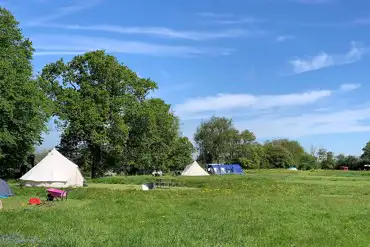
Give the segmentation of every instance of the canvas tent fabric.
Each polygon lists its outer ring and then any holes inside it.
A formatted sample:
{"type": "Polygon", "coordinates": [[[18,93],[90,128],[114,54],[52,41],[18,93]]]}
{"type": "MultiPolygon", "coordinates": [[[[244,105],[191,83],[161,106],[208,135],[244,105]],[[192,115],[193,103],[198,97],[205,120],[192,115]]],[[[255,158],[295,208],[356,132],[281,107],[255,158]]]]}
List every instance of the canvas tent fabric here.
{"type": "Polygon", "coordinates": [[[6,198],[13,195],[11,190],[7,183],[4,180],[0,179],[0,198],[6,198]]]}
{"type": "Polygon", "coordinates": [[[181,175],[184,176],[208,176],[209,174],[195,161],[191,164],[186,166],[181,175]]]}
{"type": "Polygon", "coordinates": [[[221,164],[209,164],[207,169],[213,174],[222,175],[231,174],[235,174],[244,175],[244,171],[243,170],[239,164],[227,164],[229,165],[221,164]]]}
{"type": "Polygon", "coordinates": [[[24,175],[20,178],[23,182],[25,186],[48,187],[62,188],[65,187],[82,187],[83,185],[84,179],[77,165],[65,157],[59,152],[55,148],[49,152],[47,156],[43,159],[34,167],[24,175]]]}

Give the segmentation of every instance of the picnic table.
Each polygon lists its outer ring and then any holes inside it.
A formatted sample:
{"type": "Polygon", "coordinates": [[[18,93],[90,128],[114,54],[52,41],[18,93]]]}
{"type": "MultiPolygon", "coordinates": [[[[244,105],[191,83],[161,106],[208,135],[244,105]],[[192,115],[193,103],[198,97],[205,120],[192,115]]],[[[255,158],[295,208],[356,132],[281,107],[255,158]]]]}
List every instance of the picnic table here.
{"type": "Polygon", "coordinates": [[[155,185],[155,187],[162,188],[167,188],[176,187],[180,186],[180,182],[179,182],[174,179],[168,179],[158,178],[160,179],[156,179],[154,183],[155,185]]]}

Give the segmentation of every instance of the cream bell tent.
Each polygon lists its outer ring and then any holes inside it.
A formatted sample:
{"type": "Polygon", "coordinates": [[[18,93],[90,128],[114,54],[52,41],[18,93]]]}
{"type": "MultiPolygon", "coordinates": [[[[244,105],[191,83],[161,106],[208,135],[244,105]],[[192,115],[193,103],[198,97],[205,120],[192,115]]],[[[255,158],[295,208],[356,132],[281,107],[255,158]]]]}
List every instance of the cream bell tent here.
{"type": "Polygon", "coordinates": [[[184,176],[205,176],[209,175],[195,160],[193,163],[187,166],[186,166],[181,175],[184,176]]]}
{"type": "Polygon", "coordinates": [[[43,159],[34,167],[24,175],[20,178],[25,186],[50,187],[62,188],[63,187],[82,187],[83,185],[84,179],[77,165],[72,162],[65,157],[55,149],[54,149],[49,152],[47,156],[43,159]]]}

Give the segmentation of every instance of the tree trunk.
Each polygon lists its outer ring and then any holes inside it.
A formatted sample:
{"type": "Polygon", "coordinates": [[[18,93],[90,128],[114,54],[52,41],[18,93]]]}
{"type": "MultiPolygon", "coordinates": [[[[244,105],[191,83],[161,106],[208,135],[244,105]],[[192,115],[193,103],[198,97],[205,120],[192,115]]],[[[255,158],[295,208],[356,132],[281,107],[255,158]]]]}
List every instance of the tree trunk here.
{"type": "Polygon", "coordinates": [[[98,176],[98,169],[101,165],[102,159],[102,155],[100,147],[96,146],[94,146],[90,149],[92,149],[93,163],[92,161],[91,168],[91,177],[93,178],[97,178],[98,176]]]}

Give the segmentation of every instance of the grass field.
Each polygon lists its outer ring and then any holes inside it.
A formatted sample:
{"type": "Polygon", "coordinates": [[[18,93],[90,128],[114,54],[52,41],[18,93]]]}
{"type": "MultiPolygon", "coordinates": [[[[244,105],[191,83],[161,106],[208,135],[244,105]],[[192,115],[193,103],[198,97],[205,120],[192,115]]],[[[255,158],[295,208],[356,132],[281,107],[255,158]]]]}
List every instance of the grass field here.
{"type": "Polygon", "coordinates": [[[249,171],[246,176],[214,176],[198,178],[175,178],[191,189],[181,189],[142,191],[138,185],[144,182],[151,181],[153,177],[118,177],[90,180],[89,187],[77,189],[70,192],[70,198],[64,202],[58,202],[49,207],[43,206],[33,207],[25,205],[31,196],[45,197],[44,189],[22,188],[12,185],[13,189],[17,196],[3,200],[4,208],[0,213],[0,246],[228,246],[346,246],[370,246],[370,173],[362,172],[327,171],[297,172],[270,170],[270,171],[249,171]]]}

